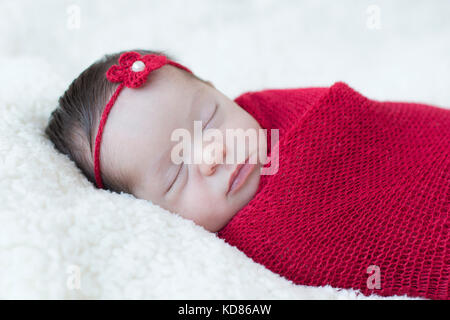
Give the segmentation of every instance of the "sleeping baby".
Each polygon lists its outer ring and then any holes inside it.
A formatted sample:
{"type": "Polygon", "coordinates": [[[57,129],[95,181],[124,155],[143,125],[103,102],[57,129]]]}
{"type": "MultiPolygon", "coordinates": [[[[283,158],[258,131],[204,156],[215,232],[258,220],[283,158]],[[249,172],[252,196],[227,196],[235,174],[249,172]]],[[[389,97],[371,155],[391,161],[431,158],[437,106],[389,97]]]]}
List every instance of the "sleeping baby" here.
{"type": "Polygon", "coordinates": [[[414,103],[380,102],[366,98],[341,81],[328,88],[269,89],[244,93],[233,101],[216,89],[212,83],[196,76],[187,68],[161,53],[144,50],[135,50],[107,55],[90,66],[77,77],[59,100],[59,106],[51,115],[46,133],[59,151],[69,156],[95,186],[115,192],[124,192],[149,201],[194,222],[242,251],[256,262],[298,284],[358,289],[364,294],[405,295],[448,300],[450,279],[450,111],[442,108],[414,103]]]}

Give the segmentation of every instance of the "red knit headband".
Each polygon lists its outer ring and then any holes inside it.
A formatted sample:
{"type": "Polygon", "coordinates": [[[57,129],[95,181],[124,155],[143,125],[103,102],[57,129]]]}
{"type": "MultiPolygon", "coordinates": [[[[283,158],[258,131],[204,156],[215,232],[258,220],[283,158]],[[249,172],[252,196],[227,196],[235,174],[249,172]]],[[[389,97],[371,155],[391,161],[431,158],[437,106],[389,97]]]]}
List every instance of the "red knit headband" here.
{"type": "Polygon", "coordinates": [[[106,73],[107,79],[112,82],[121,82],[107,104],[102,114],[98,130],[95,141],[94,158],[94,171],[96,183],[98,188],[104,188],[101,177],[100,162],[100,145],[104,128],[108,115],[120,92],[124,86],[131,88],[137,88],[141,86],[145,83],[150,72],[168,64],[192,73],[189,69],[175,62],[170,60],[164,55],[150,54],[142,56],[136,52],[126,52],[121,55],[118,61],[120,65],[112,65],[106,73]]]}

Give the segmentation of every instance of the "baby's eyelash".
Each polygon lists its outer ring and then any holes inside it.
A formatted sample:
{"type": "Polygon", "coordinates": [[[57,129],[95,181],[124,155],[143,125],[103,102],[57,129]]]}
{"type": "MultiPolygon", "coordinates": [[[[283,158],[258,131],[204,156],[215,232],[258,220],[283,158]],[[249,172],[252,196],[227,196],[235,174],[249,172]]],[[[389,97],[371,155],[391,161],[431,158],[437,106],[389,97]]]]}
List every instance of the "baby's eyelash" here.
{"type": "MultiPolygon", "coordinates": [[[[184,162],[183,162],[179,165],[179,169],[175,177],[166,191],[166,193],[170,191],[177,180],[183,168],[184,164],[184,162]]],[[[202,129],[203,130],[204,130],[214,117],[217,111],[219,105],[215,104],[215,108],[213,113],[202,129]]]]}
{"type": "Polygon", "coordinates": [[[218,107],[217,103],[216,105],[215,103],[215,108],[213,113],[211,117],[209,119],[205,124],[203,128],[201,129],[204,130],[214,117],[217,111],[218,107]]]}
{"type": "Polygon", "coordinates": [[[178,171],[176,176],[175,177],[166,191],[167,192],[171,190],[174,184],[178,178],[179,175],[183,167],[184,163],[182,163],[178,166],[180,167],[178,171]]]}

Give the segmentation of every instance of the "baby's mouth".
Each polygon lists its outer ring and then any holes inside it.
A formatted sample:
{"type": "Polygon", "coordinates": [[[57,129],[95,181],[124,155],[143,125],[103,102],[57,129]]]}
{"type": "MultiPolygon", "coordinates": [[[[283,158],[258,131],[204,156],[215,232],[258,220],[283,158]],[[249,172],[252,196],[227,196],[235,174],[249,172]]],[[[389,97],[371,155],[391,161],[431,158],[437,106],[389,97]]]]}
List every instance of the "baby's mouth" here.
{"type": "Polygon", "coordinates": [[[232,173],[229,180],[228,186],[228,190],[226,194],[226,195],[233,194],[234,194],[243,186],[253,170],[254,170],[256,164],[250,164],[249,161],[249,156],[245,161],[245,162],[237,165],[235,169],[232,173]]]}

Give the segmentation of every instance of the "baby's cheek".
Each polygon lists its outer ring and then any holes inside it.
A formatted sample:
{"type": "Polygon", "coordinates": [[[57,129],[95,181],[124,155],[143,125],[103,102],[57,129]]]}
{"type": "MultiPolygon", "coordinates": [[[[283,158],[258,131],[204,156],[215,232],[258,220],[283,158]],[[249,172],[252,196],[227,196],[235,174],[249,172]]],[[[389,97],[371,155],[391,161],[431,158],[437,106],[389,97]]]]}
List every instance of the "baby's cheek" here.
{"type": "Polygon", "coordinates": [[[199,212],[203,212],[206,210],[210,210],[213,208],[219,209],[222,204],[223,200],[220,199],[208,189],[203,189],[192,187],[188,189],[184,196],[184,205],[189,208],[190,208],[199,212]]]}
{"type": "Polygon", "coordinates": [[[192,187],[184,193],[183,198],[180,202],[182,209],[191,219],[196,221],[200,221],[204,223],[211,219],[217,219],[217,216],[222,214],[226,209],[227,203],[225,199],[221,199],[210,190],[192,187]]]}

